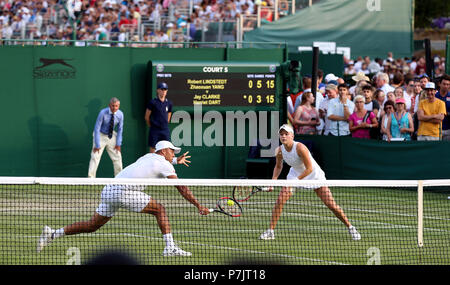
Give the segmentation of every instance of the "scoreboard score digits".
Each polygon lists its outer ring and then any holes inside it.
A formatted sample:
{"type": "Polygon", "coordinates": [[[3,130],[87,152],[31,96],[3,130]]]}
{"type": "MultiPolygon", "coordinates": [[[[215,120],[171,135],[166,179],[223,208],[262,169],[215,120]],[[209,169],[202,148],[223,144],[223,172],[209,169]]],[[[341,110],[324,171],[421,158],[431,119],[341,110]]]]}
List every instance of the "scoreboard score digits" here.
{"type": "Polygon", "coordinates": [[[168,99],[172,101],[173,105],[178,107],[180,106],[191,107],[196,104],[200,104],[204,107],[259,107],[278,108],[278,101],[279,69],[279,63],[246,63],[224,62],[167,62],[152,62],[152,74],[153,86],[157,86],[159,82],[165,82],[169,85],[168,99]]]}

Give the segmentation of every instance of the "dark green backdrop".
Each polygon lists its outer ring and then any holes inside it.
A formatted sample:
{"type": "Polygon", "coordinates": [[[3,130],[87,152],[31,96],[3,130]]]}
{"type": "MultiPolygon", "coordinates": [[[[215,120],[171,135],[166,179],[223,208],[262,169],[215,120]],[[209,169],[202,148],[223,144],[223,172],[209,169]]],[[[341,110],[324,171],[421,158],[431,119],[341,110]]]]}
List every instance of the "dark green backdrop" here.
{"type": "MultiPolygon", "coordinates": [[[[99,111],[107,106],[111,97],[118,97],[121,101],[121,109],[124,113],[124,136],[122,150],[124,167],[133,162],[147,151],[147,128],[144,120],[145,104],[152,94],[146,94],[147,64],[149,60],[250,61],[270,61],[282,63],[286,60],[286,50],[281,48],[268,50],[221,48],[197,48],[185,49],[151,48],[52,47],[32,46],[1,46],[0,51],[0,94],[4,104],[1,112],[3,120],[2,137],[0,144],[0,176],[39,176],[86,177],[92,144],[92,133],[95,121],[99,111]],[[60,63],[43,66],[42,58],[62,60],[67,66],[60,63]],[[33,77],[37,73],[42,74],[45,70],[44,78],[33,77]]],[[[205,151],[200,147],[184,147],[183,151],[190,151],[192,158],[192,167],[176,166],[180,177],[199,177],[222,178],[226,175],[238,177],[245,173],[245,160],[248,148],[232,148],[212,147],[205,151]]],[[[112,164],[105,150],[97,173],[97,177],[113,177],[112,164]]]]}

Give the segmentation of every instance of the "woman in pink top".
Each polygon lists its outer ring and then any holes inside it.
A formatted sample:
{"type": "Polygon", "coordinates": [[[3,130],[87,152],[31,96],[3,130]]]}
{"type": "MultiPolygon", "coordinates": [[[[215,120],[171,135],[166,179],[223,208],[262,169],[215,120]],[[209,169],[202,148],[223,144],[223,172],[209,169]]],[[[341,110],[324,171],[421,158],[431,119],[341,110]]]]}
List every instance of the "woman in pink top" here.
{"type": "Polygon", "coordinates": [[[318,133],[316,128],[320,123],[319,114],[317,110],[313,105],[315,100],[314,95],[310,92],[306,92],[302,94],[301,103],[299,107],[295,111],[294,116],[295,134],[305,134],[314,135],[318,133]]]}
{"type": "Polygon", "coordinates": [[[357,95],[354,100],[355,106],[355,110],[353,114],[349,118],[349,127],[351,134],[352,132],[352,137],[359,138],[370,139],[370,128],[374,128],[378,127],[378,122],[374,113],[367,111],[364,107],[365,101],[365,97],[361,95],[357,95]]]}

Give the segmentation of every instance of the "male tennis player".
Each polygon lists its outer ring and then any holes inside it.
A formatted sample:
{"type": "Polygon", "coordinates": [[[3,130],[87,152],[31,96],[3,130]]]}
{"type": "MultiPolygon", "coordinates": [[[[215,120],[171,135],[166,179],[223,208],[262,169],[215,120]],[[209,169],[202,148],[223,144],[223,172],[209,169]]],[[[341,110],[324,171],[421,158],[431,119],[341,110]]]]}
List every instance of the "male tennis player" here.
{"type": "MultiPolygon", "coordinates": [[[[288,180],[325,180],[325,174],[314,159],[306,146],[299,142],[294,141],[294,133],[293,128],[288,125],[282,125],[279,130],[279,135],[282,145],[276,149],[276,164],[274,168],[272,179],[277,180],[282,170],[283,164],[283,160],[291,167],[287,177],[288,180]]],[[[353,240],[359,240],[361,237],[355,227],[351,225],[341,208],[336,204],[328,187],[322,186],[314,190],[318,196],[329,209],[334,213],[336,217],[344,223],[348,230],[353,240]]],[[[274,229],[281,215],[284,204],[288,201],[293,194],[294,189],[291,187],[283,187],[272,211],[272,215],[269,229],[264,232],[260,237],[260,239],[268,240],[275,239],[274,229]]]]}
{"type": "MultiPolygon", "coordinates": [[[[163,252],[163,256],[190,256],[191,253],[183,250],[176,246],[173,239],[167,214],[163,205],[159,203],[152,197],[141,191],[146,187],[144,186],[118,185],[105,185],[101,194],[101,201],[96,211],[89,221],[85,221],[77,222],[54,231],[49,226],[45,226],[38,241],[37,251],[39,252],[46,246],[57,238],[67,235],[95,232],[101,227],[109,221],[120,208],[124,208],[130,211],[141,213],[151,214],[155,216],[159,227],[162,233],[166,246],[163,252]]],[[[150,153],[143,156],[134,163],[122,170],[115,178],[162,178],[177,179],[177,175],[172,164],[175,154],[180,152],[181,148],[175,147],[170,141],[159,141],[155,147],[155,153],[150,153]]],[[[210,211],[198,202],[187,186],[176,186],[180,194],[188,201],[198,208],[200,215],[207,215],[210,211]]],[[[178,164],[185,164],[189,162],[187,152],[176,159],[178,164]]]]}

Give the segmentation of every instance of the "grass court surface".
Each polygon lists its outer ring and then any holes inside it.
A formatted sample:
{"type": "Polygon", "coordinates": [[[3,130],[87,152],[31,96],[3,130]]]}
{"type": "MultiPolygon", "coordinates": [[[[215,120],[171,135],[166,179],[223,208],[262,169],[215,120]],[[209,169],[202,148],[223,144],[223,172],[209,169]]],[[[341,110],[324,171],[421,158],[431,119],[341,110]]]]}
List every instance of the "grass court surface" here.
{"type": "MultiPolygon", "coordinates": [[[[124,250],[137,258],[140,263],[154,265],[222,265],[238,263],[297,265],[384,264],[450,264],[450,217],[448,191],[424,191],[424,246],[420,249],[417,244],[417,191],[413,189],[354,187],[331,187],[335,200],[343,209],[350,221],[362,235],[362,240],[353,241],[344,226],[324,205],[313,191],[298,189],[285,206],[276,230],[276,239],[267,241],[258,239],[261,233],[268,228],[272,209],[279,191],[279,186],[272,192],[258,193],[242,204],[245,213],[240,217],[234,219],[216,212],[206,216],[200,216],[196,208],[183,199],[174,186],[150,186],[144,191],[165,205],[169,217],[174,238],[179,247],[192,253],[192,257],[163,257],[164,242],[154,217],[150,215],[133,213],[121,209],[111,221],[94,233],[63,237],[50,244],[40,253],[35,252],[37,241],[44,224],[56,229],[74,222],[89,219],[97,207],[100,200],[101,186],[21,185],[0,185],[0,264],[26,265],[47,264],[61,265],[86,262],[104,250],[113,249],[124,250]]],[[[195,186],[190,188],[202,205],[212,208],[219,197],[232,195],[232,186],[215,187],[195,186]]]]}

